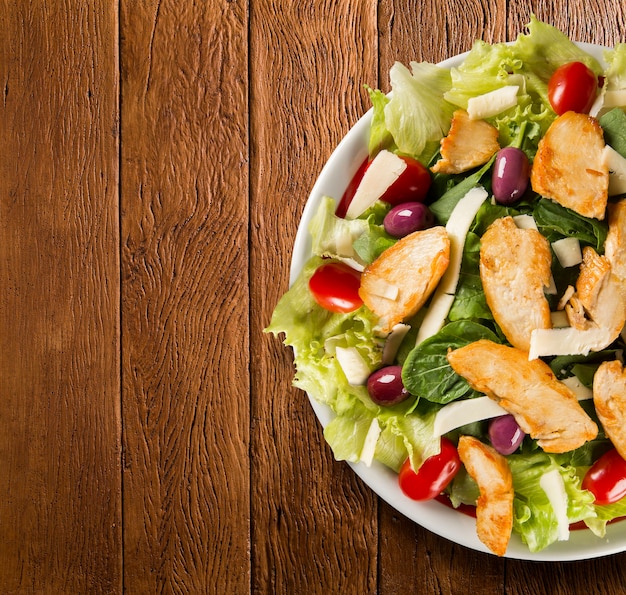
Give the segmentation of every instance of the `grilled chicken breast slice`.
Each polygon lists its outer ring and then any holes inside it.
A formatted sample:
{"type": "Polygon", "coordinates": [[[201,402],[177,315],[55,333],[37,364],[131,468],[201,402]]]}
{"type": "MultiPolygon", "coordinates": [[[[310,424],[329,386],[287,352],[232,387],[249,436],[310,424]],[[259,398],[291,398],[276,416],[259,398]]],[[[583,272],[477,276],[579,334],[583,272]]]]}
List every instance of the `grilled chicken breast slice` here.
{"type": "Polygon", "coordinates": [[[571,451],[597,436],[598,428],[581,407],[573,392],[556,378],[548,365],[540,359],[528,360],[528,353],[516,348],[498,344],[487,340],[481,340],[449,352],[447,358],[454,371],[466,379],[474,389],[484,393],[513,415],[521,429],[535,439],[544,451],[550,453],[561,453],[571,451]]]}
{"type": "Polygon", "coordinates": [[[480,261],[480,276],[488,305],[496,321],[511,344],[520,349],[528,351],[530,347],[530,338],[533,330],[539,328],[546,329],[552,327],[549,303],[545,296],[544,289],[549,285],[551,277],[551,251],[548,241],[535,229],[519,229],[511,217],[504,217],[493,222],[481,238],[480,261]]]}
{"type": "Polygon", "coordinates": [[[415,232],[403,238],[386,250],[362,272],[359,294],[368,308],[380,318],[379,326],[382,333],[389,333],[395,325],[411,317],[421,308],[438,284],[449,263],[450,257],[450,240],[444,227],[438,226],[424,230],[415,232]]]}
{"type": "Polygon", "coordinates": [[[605,218],[608,196],[608,168],[603,158],[604,141],[602,129],[596,119],[585,114],[566,112],[553,122],[539,143],[531,171],[531,185],[534,191],[586,217],[601,219],[605,218]]]}
{"type": "Polygon", "coordinates": [[[470,436],[461,436],[458,445],[459,458],[463,463],[468,473],[477,483],[480,491],[480,495],[477,502],[476,515],[477,536],[495,555],[502,556],[506,553],[513,525],[513,501],[514,493],[511,471],[505,458],[491,447],[470,436]]]}
{"type": "Polygon", "coordinates": [[[622,284],[624,293],[626,294],[626,199],[621,201],[607,206],[608,218],[608,232],[605,244],[605,255],[611,265],[612,271],[618,278],[622,284]]]}
{"type": "Polygon", "coordinates": [[[436,173],[456,174],[464,172],[484,164],[500,149],[498,141],[498,130],[490,124],[482,120],[471,120],[466,110],[456,110],[453,115],[449,134],[440,141],[440,149],[441,157],[430,170],[436,173]]]}
{"type": "Polygon", "coordinates": [[[626,308],[623,283],[612,271],[612,266],[608,258],[597,254],[593,248],[586,246],[583,250],[583,259],[576,285],[576,290],[565,307],[566,312],[571,326],[583,330],[591,328],[600,328],[607,329],[610,333],[609,345],[618,337],[626,322],[626,308]]]}
{"type": "Polygon", "coordinates": [[[594,376],[593,383],[593,401],[599,419],[606,434],[622,458],[626,458],[626,370],[618,360],[604,362],[600,365],[594,376]]]}

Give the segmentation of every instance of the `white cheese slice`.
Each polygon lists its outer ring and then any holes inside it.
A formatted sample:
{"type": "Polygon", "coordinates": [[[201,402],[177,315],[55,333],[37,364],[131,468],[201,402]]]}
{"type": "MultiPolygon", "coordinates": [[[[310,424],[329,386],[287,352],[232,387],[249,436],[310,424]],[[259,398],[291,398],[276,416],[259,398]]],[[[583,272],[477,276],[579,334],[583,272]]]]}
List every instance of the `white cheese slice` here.
{"type": "Polygon", "coordinates": [[[609,196],[614,196],[626,193],[626,159],[614,149],[607,144],[602,151],[602,160],[609,170],[609,185],[608,192],[609,196]]]}
{"type": "Polygon", "coordinates": [[[552,328],[564,328],[570,326],[568,317],[565,311],[562,310],[558,311],[553,311],[550,313],[552,328]]]}
{"type": "Polygon", "coordinates": [[[335,258],[340,261],[359,272],[363,272],[365,269],[365,265],[359,262],[353,258],[336,256],[335,258]]]}
{"type": "Polygon", "coordinates": [[[397,299],[399,292],[399,288],[395,285],[392,284],[380,277],[370,279],[368,287],[368,292],[379,297],[394,301],[397,299]]]}
{"type": "Polygon", "coordinates": [[[468,99],[467,113],[472,120],[488,118],[498,114],[516,105],[519,86],[515,85],[508,85],[493,91],[468,99]]]}
{"type": "Polygon", "coordinates": [[[401,323],[394,326],[385,341],[382,356],[382,363],[388,365],[393,363],[397,354],[399,348],[406,335],[412,327],[406,324],[401,323]]]}
{"type": "Polygon", "coordinates": [[[626,106],[626,89],[616,89],[614,90],[606,90],[600,94],[594,103],[589,113],[593,116],[596,117],[616,107],[622,107],[626,106]]]}
{"type": "Polygon", "coordinates": [[[433,425],[433,433],[436,438],[457,428],[467,424],[504,415],[509,413],[488,396],[479,397],[460,401],[455,401],[445,406],[437,412],[433,425]]]}
{"type": "Polygon", "coordinates": [[[584,400],[588,400],[593,398],[593,391],[587,387],[582,384],[579,379],[575,376],[571,376],[560,381],[565,385],[572,390],[579,401],[584,400]]]}
{"type": "Polygon", "coordinates": [[[556,285],[553,275],[551,275],[549,283],[549,285],[545,287],[544,292],[545,294],[550,295],[556,295],[558,291],[556,285]]]}
{"type": "Polygon", "coordinates": [[[487,198],[488,194],[484,188],[477,186],[466,193],[455,206],[446,225],[446,229],[450,242],[450,260],[447,268],[432,298],[430,306],[418,332],[417,344],[436,333],[442,328],[453,301],[459,277],[463,252],[466,236],[479,208],[487,198]]]}
{"type": "Polygon", "coordinates": [[[360,457],[360,462],[363,462],[366,466],[370,467],[374,458],[375,451],[378,440],[381,433],[381,428],[376,417],[372,421],[365,438],[360,457]]]}
{"type": "Polygon", "coordinates": [[[344,373],[349,384],[354,386],[365,385],[371,372],[369,367],[358,351],[355,347],[343,347],[337,346],[335,349],[335,355],[344,373]]]}
{"type": "Polygon", "coordinates": [[[532,360],[540,357],[562,355],[587,355],[591,351],[599,351],[611,344],[612,334],[609,329],[599,328],[581,330],[571,327],[565,328],[535,329],[531,332],[530,347],[528,359],[532,360]]]}
{"type": "Polygon", "coordinates": [[[567,541],[569,538],[569,520],[567,514],[568,498],[563,479],[558,469],[554,468],[542,475],[539,482],[541,487],[547,496],[557,520],[557,541],[567,541]]]}
{"type": "Polygon", "coordinates": [[[578,265],[582,262],[582,254],[579,240],[574,237],[567,237],[556,241],[551,244],[553,250],[559,262],[563,268],[567,268],[578,265]]]}
{"type": "Polygon", "coordinates": [[[375,203],[400,176],[408,166],[405,161],[390,151],[382,150],[376,156],[367,169],[359,185],[347,210],[346,215],[346,219],[353,219],[359,216],[375,203]]]}
{"type": "Polygon", "coordinates": [[[533,216],[528,214],[519,215],[513,216],[513,220],[517,227],[521,229],[531,229],[538,230],[536,222],[533,216]]]}

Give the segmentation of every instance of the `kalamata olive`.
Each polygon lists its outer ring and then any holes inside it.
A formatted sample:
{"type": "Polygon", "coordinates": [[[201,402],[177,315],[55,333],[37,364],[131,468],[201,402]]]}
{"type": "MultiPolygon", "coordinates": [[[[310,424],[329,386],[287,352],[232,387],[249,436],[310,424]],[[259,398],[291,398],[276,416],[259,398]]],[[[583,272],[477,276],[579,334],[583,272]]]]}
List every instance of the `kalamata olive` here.
{"type": "Polygon", "coordinates": [[[488,433],[492,446],[500,453],[504,455],[511,454],[517,450],[524,438],[525,434],[518,425],[513,415],[508,414],[494,418],[490,421],[488,433]]]}
{"type": "Polygon", "coordinates": [[[510,205],[521,199],[528,185],[530,169],[528,158],[522,150],[514,147],[506,147],[497,152],[492,177],[492,191],[495,198],[498,203],[506,205],[510,205]]]}
{"type": "Polygon", "coordinates": [[[369,376],[367,383],[367,389],[370,396],[376,404],[388,406],[396,404],[406,399],[409,395],[403,384],[401,376],[402,367],[397,365],[391,365],[378,369],[369,376]]]}
{"type": "Polygon", "coordinates": [[[417,231],[431,227],[434,222],[434,215],[427,206],[419,202],[408,202],[394,206],[387,214],[384,219],[383,225],[388,234],[398,238],[403,237],[417,231]]]}

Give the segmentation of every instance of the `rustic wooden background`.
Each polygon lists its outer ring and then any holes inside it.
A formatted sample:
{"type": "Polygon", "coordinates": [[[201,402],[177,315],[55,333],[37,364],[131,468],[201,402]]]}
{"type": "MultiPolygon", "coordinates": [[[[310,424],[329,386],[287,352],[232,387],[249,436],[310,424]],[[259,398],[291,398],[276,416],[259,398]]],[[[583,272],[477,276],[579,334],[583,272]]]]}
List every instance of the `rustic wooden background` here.
{"type": "Polygon", "coordinates": [[[278,298],[287,289],[289,260],[299,218],[314,179],[335,145],[369,106],[363,83],[388,90],[387,72],[394,60],[438,60],[468,49],[475,38],[498,42],[515,37],[533,12],[578,40],[612,45],[626,39],[626,9],[622,0],[424,0],[248,0],[166,1],[0,0],[0,593],[214,593],[349,594],[446,593],[499,594],[622,593],[626,555],[579,563],[535,564],[499,559],[463,549],[412,524],[380,500],[343,464],[335,463],[305,396],[291,387],[292,365],[290,351],[262,331],[278,298]]]}

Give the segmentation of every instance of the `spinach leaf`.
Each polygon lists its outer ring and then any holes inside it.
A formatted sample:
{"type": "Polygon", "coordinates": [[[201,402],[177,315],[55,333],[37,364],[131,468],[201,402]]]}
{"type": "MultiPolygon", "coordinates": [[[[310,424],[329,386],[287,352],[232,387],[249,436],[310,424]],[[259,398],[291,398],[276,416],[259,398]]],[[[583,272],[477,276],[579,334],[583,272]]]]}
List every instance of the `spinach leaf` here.
{"type": "Polygon", "coordinates": [[[622,109],[615,108],[600,117],[599,122],[604,132],[604,139],[606,143],[623,156],[626,157],[626,115],[622,109]]]}
{"type": "Polygon", "coordinates": [[[488,339],[495,342],[500,342],[498,338],[490,329],[476,322],[464,320],[449,323],[443,327],[440,332],[419,344],[409,354],[403,366],[402,377],[406,389],[412,394],[435,403],[445,404],[463,397],[473,397],[479,394],[469,386],[466,380],[454,372],[447,360],[448,350],[462,347],[468,344],[481,339],[488,339]]]}
{"type": "Polygon", "coordinates": [[[428,206],[440,224],[446,224],[455,206],[465,195],[468,191],[477,186],[487,171],[489,171],[495,159],[495,154],[484,166],[472,174],[464,178],[458,183],[449,189],[437,200],[428,206]]]}
{"type": "Polygon", "coordinates": [[[551,242],[569,236],[576,237],[582,244],[592,246],[599,254],[603,254],[605,241],[608,230],[607,224],[598,220],[584,217],[571,210],[564,207],[553,201],[543,198],[537,202],[533,211],[533,215],[541,233],[551,242]]]}
{"type": "Polygon", "coordinates": [[[470,231],[466,238],[460,274],[454,301],[448,316],[450,321],[457,321],[463,319],[483,319],[492,320],[493,316],[487,304],[479,272],[480,246],[480,237],[470,231]]]}

